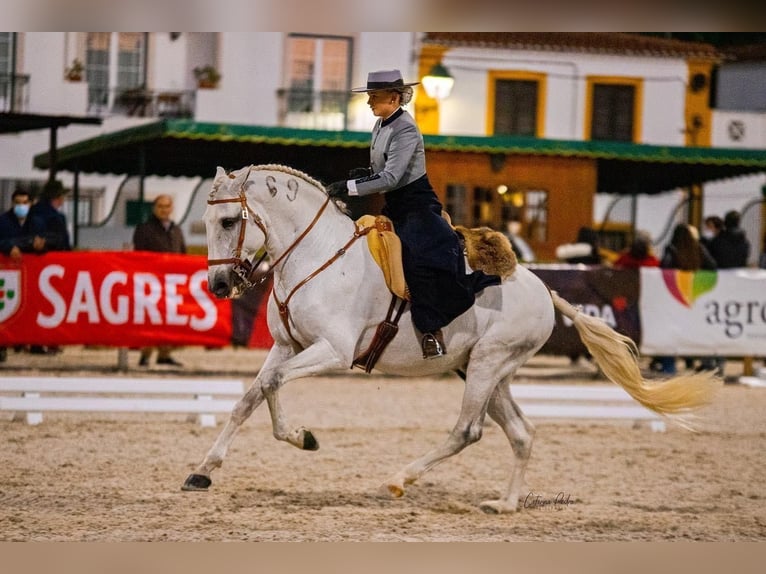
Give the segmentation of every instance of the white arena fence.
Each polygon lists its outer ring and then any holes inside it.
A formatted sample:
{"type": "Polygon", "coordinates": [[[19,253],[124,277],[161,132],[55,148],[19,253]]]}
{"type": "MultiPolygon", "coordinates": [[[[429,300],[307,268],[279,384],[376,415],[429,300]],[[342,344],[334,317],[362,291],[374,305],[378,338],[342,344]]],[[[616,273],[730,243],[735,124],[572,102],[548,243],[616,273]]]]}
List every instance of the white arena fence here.
{"type": "Polygon", "coordinates": [[[198,378],[155,379],[151,378],[47,377],[4,377],[0,382],[0,411],[13,411],[16,419],[24,418],[28,424],[35,425],[43,421],[42,411],[173,413],[186,413],[192,415],[203,426],[216,426],[215,413],[229,413],[239,397],[243,395],[245,388],[243,380],[230,379],[198,378]],[[4,396],[12,392],[17,396],[4,396]]]}
{"type": "MultiPolygon", "coordinates": [[[[215,413],[228,413],[245,390],[243,381],[228,379],[187,379],[109,378],[21,377],[8,377],[0,380],[0,393],[13,393],[17,396],[0,396],[0,411],[13,411],[16,419],[25,419],[28,424],[41,424],[43,411],[188,413],[196,416],[202,426],[216,426],[215,413]],[[158,396],[169,394],[172,398],[158,396]]],[[[594,421],[633,421],[636,426],[645,423],[654,431],[665,431],[665,424],[660,416],[638,404],[620,387],[608,385],[519,384],[512,387],[513,395],[527,416],[538,420],[561,419],[576,419],[594,421]]]]}

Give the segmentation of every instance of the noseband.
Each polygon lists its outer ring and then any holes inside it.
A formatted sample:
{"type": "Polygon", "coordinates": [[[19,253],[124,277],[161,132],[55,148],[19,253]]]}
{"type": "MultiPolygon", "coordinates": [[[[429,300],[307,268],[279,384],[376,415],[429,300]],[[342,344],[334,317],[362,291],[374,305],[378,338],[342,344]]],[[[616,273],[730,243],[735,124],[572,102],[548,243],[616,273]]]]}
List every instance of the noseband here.
{"type": "Polygon", "coordinates": [[[266,251],[254,265],[250,260],[241,258],[242,250],[244,244],[247,221],[251,218],[264,234],[264,246],[268,237],[267,230],[261,218],[250,207],[247,201],[244,182],[240,187],[238,197],[219,199],[209,199],[206,204],[213,205],[224,203],[240,203],[241,209],[241,222],[237,244],[234,257],[223,259],[208,259],[208,266],[233,264],[232,270],[243,280],[245,289],[261,284],[269,277],[279,263],[299,244],[315,225],[324,211],[330,200],[329,195],[309,225],[271,266],[262,276],[256,279],[254,275],[267,255],[266,251]]]}

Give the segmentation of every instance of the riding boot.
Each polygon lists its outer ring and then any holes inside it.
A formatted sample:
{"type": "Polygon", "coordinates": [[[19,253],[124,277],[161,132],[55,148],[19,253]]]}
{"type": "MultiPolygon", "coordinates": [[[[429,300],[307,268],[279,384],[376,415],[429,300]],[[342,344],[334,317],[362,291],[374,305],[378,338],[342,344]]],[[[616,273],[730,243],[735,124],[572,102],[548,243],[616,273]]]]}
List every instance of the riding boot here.
{"type": "Polygon", "coordinates": [[[424,333],[421,341],[423,356],[424,359],[430,359],[440,357],[446,354],[446,347],[445,345],[442,331],[439,329],[432,333],[424,333]]]}

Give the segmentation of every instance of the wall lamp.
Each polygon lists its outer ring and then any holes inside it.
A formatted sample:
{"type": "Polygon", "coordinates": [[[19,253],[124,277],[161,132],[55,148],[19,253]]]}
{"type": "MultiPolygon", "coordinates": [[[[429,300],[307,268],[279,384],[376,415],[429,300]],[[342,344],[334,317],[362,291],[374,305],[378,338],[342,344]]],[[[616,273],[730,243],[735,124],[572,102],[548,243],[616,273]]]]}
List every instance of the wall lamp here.
{"type": "Polygon", "coordinates": [[[446,68],[439,62],[432,67],[427,75],[422,78],[422,84],[425,91],[428,96],[438,101],[445,99],[450,95],[454,83],[454,79],[446,68]]]}

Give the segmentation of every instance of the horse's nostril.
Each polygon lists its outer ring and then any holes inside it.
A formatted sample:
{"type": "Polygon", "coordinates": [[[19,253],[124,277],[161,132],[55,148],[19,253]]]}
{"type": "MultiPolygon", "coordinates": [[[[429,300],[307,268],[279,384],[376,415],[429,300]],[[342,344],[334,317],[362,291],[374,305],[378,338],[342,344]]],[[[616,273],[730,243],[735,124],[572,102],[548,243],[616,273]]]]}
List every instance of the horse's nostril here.
{"type": "Polygon", "coordinates": [[[218,280],[214,285],[212,291],[217,297],[222,298],[228,296],[229,292],[229,286],[227,282],[223,280],[218,280]]]}

